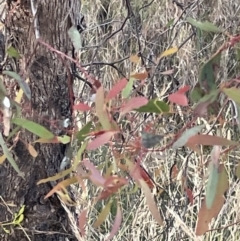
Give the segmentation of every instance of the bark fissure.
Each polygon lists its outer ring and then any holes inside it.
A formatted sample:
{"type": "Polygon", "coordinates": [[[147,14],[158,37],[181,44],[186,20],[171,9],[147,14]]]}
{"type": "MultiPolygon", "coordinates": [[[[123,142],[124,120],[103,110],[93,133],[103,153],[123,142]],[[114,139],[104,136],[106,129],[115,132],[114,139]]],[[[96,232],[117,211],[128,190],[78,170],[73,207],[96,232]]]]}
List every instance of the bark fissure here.
{"type": "MultiPolygon", "coordinates": [[[[22,205],[26,205],[25,218],[23,225],[32,241],[54,241],[65,240],[65,236],[70,240],[76,240],[70,233],[70,229],[67,223],[67,218],[56,196],[46,200],[42,199],[52,187],[49,183],[38,186],[35,184],[41,179],[56,174],[63,156],[63,146],[60,144],[36,144],[35,149],[39,152],[38,156],[34,159],[28,152],[25,145],[19,141],[16,146],[14,151],[16,155],[15,159],[20,168],[25,174],[25,180],[20,178],[7,161],[0,168],[0,193],[5,202],[9,203],[13,202],[16,206],[10,208],[14,214],[22,205]],[[41,235],[38,231],[42,231],[41,235]]],[[[62,117],[69,117],[71,114],[68,87],[68,73],[67,69],[70,64],[69,62],[60,58],[43,46],[39,44],[27,68],[25,78],[29,77],[32,96],[31,104],[32,110],[31,119],[43,125],[49,129],[55,131],[51,126],[51,120],[58,120],[62,117]]],[[[72,45],[67,33],[71,25],[68,18],[73,19],[80,11],[80,0],[41,0],[39,3],[37,14],[41,39],[53,47],[69,55],[72,50],[72,45]]],[[[16,2],[12,0],[8,0],[9,12],[8,10],[6,25],[8,32],[14,36],[13,45],[23,57],[23,61],[27,62],[35,49],[37,42],[36,42],[30,3],[30,0],[22,1],[16,8],[16,2]],[[15,8],[14,12],[10,15],[12,8],[15,8]]],[[[0,237],[1,241],[23,240],[27,240],[25,234],[20,230],[13,228],[13,234],[8,235],[1,232],[0,237]]],[[[12,219],[12,215],[4,205],[0,205],[0,222],[12,219]]],[[[37,138],[25,131],[22,131],[20,138],[29,143],[37,138]]],[[[19,65],[15,72],[22,71],[19,65]]]]}

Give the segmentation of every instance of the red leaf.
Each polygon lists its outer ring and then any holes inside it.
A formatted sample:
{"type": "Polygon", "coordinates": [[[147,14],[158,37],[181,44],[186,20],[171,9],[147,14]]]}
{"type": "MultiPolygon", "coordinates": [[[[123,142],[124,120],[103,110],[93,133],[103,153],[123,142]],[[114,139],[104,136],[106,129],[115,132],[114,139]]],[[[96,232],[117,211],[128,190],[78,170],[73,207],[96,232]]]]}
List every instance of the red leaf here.
{"type": "Polygon", "coordinates": [[[131,77],[135,79],[144,80],[148,77],[148,73],[146,72],[142,72],[144,73],[135,73],[130,76],[131,77]]]}
{"type": "Polygon", "coordinates": [[[146,170],[140,165],[140,174],[142,178],[148,185],[151,190],[154,190],[152,189],[156,186],[155,185],[151,178],[150,177],[150,176],[146,170]]]}
{"type": "Polygon", "coordinates": [[[128,180],[124,178],[116,176],[113,176],[109,177],[106,181],[104,185],[105,188],[114,187],[120,188],[121,187],[124,185],[126,185],[128,182],[128,180]]]}
{"type": "Polygon", "coordinates": [[[100,171],[87,159],[85,159],[82,161],[84,165],[90,172],[89,178],[94,184],[98,186],[102,186],[103,187],[105,183],[106,179],[102,176],[100,171]]]}
{"type": "Polygon", "coordinates": [[[120,205],[118,203],[117,212],[113,226],[111,232],[109,236],[106,240],[107,241],[111,240],[117,232],[119,230],[122,220],[122,213],[120,205]]]}
{"type": "Polygon", "coordinates": [[[184,94],[191,88],[189,86],[185,86],[183,87],[182,87],[176,92],[180,94],[184,94]]]}
{"type": "Polygon", "coordinates": [[[106,143],[110,140],[113,135],[117,133],[116,131],[108,131],[104,133],[105,134],[100,135],[90,142],[88,143],[87,150],[92,150],[96,149],[102,145],[106,143]]]}
{"type": "Polygon", "coordinates": [[[86,236],[85,235],[85,228],[87,217],[87,209],[86,209],[82,211],[79,215],[78,219],[79,229],[82,237],[86,236]]]}
{"type": "Polygon", "coordinates": [[[189,86],[185,86],[181,88],[176,92],[170,95],[169,96],[168,98],[170,102],[183,106],[188,106],[188,100],[186,96],[185,97],[185,93],[191,88],[189,86]]]}
{"type": "Polygon", "coordinates": [[[87,104],[81,103],[79,103],[73,106],[74,111],[75,110],[83,111],[87,111],[91,109],[91,106],[90,108],[87,104]]]}
{"type": "Polygon", "coordinates": [[[151,213],[155,219],[158,223],[159,225],[163,225],[163,221],[159,211],[155,202],[152,196],[152,195],[151,191],[146,183],[146,182],[143,181],[143,179],[140,179],[139,181],[140,187],[141,185],[142,190],[144,193],[146,198],[146,202],[148,206],[151,213]]]}
{"type": "Polygon", "coordinates": [[[98,200],[106,199],[107,198],[114,193],[116,193],[119,189],[120,188],[128,183],[128,181],[127,179],[116,176],[111,176],[105,181],[104,185],[105,189],[101,192],[97,199],[98,200]]]}
{"type": "Polygon", "coordinates": [[[138,182],[141,179],[145,180],[144,181],[148,186],[151,190],[155,187],[155,184],[148,173],[140,163],[139,159],[138,161],[135,161],[135,162],[130,170],[130,174],[138,184],[138,182]]]}
{"type": "Polygon", "coordinates": [[[121,115],[125,114],[133,110],[134,109],[136,109],[147,104],[148,103],[148,99],[144,97],[135,97],[131,99],[130,98],[129,102],[124,105],[121,109],[121,115]]]}
{"type": "Polygon", "coordinates": [[[126,78],[125,78],[121,80],[113,86],[113,87],[108,93],[106,99],[109,100],[113,99],[115,97],[124,89],[128,82],[126,78]]]}
{"type": "Polygon", "coordinates": [[[200,135],[195,135],[189,138],[188,143],[190,143],[192,145],[204,145],[215,146],[213,145],[220,146],[226,146],[239,145],[239,143],[217,136],[207,135],[202,134],[200,135]]]}
{"type": "Polygon", "coordinates": [[[175,93],[174,93],[168,96],[169,101],[176,104],[183,106],[188,106],[188,101],[187,97],[183,94],[181,94],[177,92],[175,93]]]}
{"type": "Polygon", "coordinates": [[[192,206],[193,204],[193,196],[192,191],[188,188],[187,187],[186,192],[187,196],[191,204],[192,206]]]}

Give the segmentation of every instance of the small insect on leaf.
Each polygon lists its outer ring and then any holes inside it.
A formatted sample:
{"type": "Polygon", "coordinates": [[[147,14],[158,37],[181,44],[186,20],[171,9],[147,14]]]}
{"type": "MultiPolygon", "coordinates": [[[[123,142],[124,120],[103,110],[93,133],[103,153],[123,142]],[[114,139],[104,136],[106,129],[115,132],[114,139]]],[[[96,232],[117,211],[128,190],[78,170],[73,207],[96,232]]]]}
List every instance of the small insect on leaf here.
{"type": "Polygon", "coordinates": [[[171,55],[177,52],[178,50],[178,48],[176,47],[174,47],[166,50],[160,55],[159,60],[163,58],[164,57],[171,55]]]}
{"type": "Polygon", "coordinates": [[[160,142],[163,138],[163,136],[161,135],[156,135],[149,133],[146,132],[142,132],[142,145],[146,148],[151,148],[153,147],[160,142]]]}

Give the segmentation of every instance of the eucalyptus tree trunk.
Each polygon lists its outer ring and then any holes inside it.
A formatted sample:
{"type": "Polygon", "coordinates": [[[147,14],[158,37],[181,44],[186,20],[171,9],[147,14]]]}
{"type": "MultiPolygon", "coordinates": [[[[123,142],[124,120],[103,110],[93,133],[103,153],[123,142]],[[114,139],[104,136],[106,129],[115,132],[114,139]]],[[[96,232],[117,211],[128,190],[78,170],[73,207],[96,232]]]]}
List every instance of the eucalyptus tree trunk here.
{"type": "MultiPolygon", "coordinates": [[[[6,41],[12,44],[17,50],[21,56],[20,60],[15,62],[13,69],[25,79],[29,78],[29,84],[31,91],[31,103],[26,99],[23,105],[23,115],[27,118],[43,125],[53,131],[57,130],[51,128],[51,123],[62,118],[70,117],[71,114],[68,88],[71,81],[70,63],[65,59],[61,58],[43,45],[37,44],[36,35],[40,34],[40,39],[55,49],[69,55],[72,51],[72,45],[67,33],[69,28],[76,23],[75,21],[79,15],[80,11],[80,0],[33,0],[34,9],[32,9],[30,0],[23,0],[17,1],[7,0],[7,10],[5,22],[7,33],[6,41]],[[36,10],[35,18],[33,18],[33,12],[36,10]]],[[[51,190],[52,186],[48,183],[46,184],[36,185],[37,181],[52,175],[56,174],[63,156],[64,148],[62,144],[39,144],[33,145],[38,153],[37,157],[33,158],[29,153],[24,142],[29,143],[37,138],[26,131],[22,130],[19,141],[14,149],[15,159],[20,169],[25,175],[25,179],[20,178],[7,161],[0,167],[0,194],[2,198],[0,208],[0,222],[13,220],[13,214],[17,212],[22,205],[26,205],[25,212],[25,217],[22,225],[25,231],[32,241],[55,241],[76,240],[70,229],[67,216],[56,196],[44,201],[43,197],[51,190]]],[[[28,240],[26,234],[16,226],[11,225],[5,228],[12,229],[12,234],[5,234],[2,229],[0,232],[0,240],[5,241],[28,240]]]]}

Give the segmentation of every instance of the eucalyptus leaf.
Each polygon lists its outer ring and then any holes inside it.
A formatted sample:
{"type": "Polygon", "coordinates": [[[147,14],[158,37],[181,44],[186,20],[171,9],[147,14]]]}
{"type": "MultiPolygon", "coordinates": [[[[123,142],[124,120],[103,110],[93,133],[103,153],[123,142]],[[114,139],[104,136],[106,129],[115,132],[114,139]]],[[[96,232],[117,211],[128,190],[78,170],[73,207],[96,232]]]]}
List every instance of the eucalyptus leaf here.
{"type": "Polygon", "coordinates": [[[0,144],[2,148],[3,152],[12,166],[19,175],[20,176],[23,178],[24,178],[24,175],[20,170],[18,166],[13,158],[12,154],[7,147],[7,146],[4,140],[1,131],[0,133],[0,144]]]}
{"type": "Polygon", "coordinates": [[[188,22],[194,26],[204,31],[209,32],[219,33],[223,31],[222,30],[218,28],[218,27],[211,23],[207,21],[201,22],[189,17],[187,18],[187,22],[188,22]]]}
{"type": "Polygon", "coordinates": [[[26,129],[32,133],[42,138],[49,139],[53,138],[55,136],[51,132],[44,127],[39,124],[36,123],[23,118],[15,118],[11,121],[15,124],[21,126],[21,127],[26,129]]]}
{"type": "Polygon", "coordinates": [[[29,100],[31,100],[31,91],[29,86],[20,76],[20,75],[15,72],[11,71],[3,71],[3,74],[7,75],[15,79],[19,85],[20,87],[23,91],[29,100]]]}

